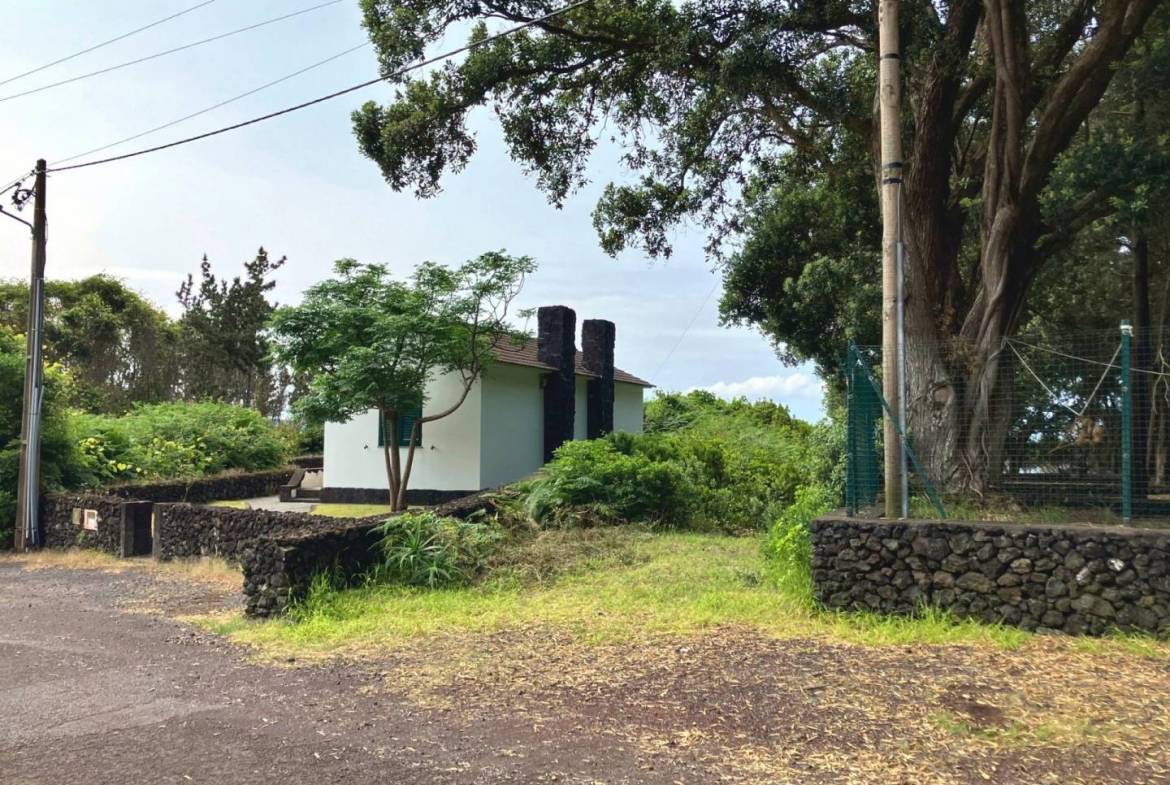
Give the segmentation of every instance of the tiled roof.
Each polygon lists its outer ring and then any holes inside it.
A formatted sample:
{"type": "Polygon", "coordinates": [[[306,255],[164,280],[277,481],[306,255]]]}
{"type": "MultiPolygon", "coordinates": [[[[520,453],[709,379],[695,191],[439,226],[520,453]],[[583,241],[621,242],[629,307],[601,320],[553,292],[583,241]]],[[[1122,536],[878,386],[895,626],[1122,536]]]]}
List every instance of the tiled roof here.
{"type": "MultiPolygon", "coordinates": [[[[500,362],[509,364],[525,366],[554,371],[555,367],[542,362],[538,358],[538,344],[536,339],[529,339],[519,343],[510,340],[499,343],[495,349],[496,359],[500,362]]],[[[622,382],[647,387],[654,387],[651,383],[620,369],[614,368],[614,382],[622,382]]],[[[598,376],[584,367],[582,353],[577,351],[575,361],[575,370],[577,375],[593,378],[598,376]]]]}

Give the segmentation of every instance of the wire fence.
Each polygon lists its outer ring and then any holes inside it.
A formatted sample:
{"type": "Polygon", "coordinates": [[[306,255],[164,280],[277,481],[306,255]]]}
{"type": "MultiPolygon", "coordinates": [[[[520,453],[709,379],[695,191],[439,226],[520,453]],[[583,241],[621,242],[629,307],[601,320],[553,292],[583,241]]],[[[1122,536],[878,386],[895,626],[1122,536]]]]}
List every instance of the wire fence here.
{"type": "MultiPolygon", "coordinates": [[[[911,516],[1033,521],[1141,522],[1170,524],[1170,363],[1163,336],[1137,332],[1122,324],[1116,330],[1011,338],[992,351],[978,353],[959,343],[937,344],[909,341],[907,351],[907,421],[902,440],[908,455],[911,516]]],[[[852,516],[883,513],[882,416],[887,407],[881,386],[880,349],[851,345],[843,368],[848,399],[846,506],[852,516]]]]}

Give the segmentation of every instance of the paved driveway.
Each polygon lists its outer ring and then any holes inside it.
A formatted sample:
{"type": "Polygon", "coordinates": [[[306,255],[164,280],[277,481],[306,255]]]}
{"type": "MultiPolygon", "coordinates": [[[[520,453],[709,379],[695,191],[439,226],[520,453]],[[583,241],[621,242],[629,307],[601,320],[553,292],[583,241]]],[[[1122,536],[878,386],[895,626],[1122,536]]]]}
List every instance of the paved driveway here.
{"type": "Polygon", "coordinates": [[[257,665],[220,639],[168,618],[165,612],[205,610],[234,602],[230,591],[157,575],[139,566],[120,572],[52,568],[24,569],[12,558],[0,558],[0,781],[6,785],[133,785],[137,783],[313,783],[479,783],[554,781],[626,781],[635,768],[619,754],[607,756],[599,772],[586,772],[571,763],[574,743],[552,749],[527,727],[498,722],[476,728],[453,722],[448,712],[418,709],[378,688],[378,672],[372,668],[344,666],[257,665]]]}

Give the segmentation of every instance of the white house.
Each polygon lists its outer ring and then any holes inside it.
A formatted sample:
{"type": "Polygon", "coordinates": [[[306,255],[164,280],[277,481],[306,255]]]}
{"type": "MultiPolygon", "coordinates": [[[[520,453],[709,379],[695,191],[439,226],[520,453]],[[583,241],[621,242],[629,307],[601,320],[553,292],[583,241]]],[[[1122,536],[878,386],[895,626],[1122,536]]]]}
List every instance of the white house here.
{"type": "MultiPolygon", "coordinates": [[[[412,503],[432,503],[516,481],[539,469],[563,441],[598,437],[609,431],[642,432],[643,393],[651,384],[613,366],[615,326],[605,320],[585,320],[582,326],[582,352],[575,348],[575,313],[565,306],[551,306],[538,309],[538,338],[519,344],[510,343],[496,348],[496,362],[487,367],[460,408],[445,418],[424,424],[409,482],[408,495],[412,503]]],[[[388,490],[378,413],[372,409],[345,422],[326,423],[322,501],[385,501],[388,490]]],[[[462,392],[462,381],[456,373],[433,378],[428,387],[423,414],[448,408],[462,392]]],[[[402,424],[399,444],[408,444],[410,423],[402,424]]]]}

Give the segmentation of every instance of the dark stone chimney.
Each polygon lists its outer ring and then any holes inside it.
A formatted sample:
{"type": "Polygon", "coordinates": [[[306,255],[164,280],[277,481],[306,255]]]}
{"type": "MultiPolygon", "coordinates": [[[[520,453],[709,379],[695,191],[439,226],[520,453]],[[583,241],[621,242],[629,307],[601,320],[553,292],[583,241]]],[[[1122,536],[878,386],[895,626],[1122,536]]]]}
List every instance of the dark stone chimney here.
{"type": "Polygon", "coordinates": [[[557,305],[538,308],[538,361],[557,368],[546,376],[543,397],[544,419],[544,461],[550,461],[554,451],[565,442],[573,439],[575,412],[575,370],[576,348],[575,344],[576,314],[571,308],[557,305]]]}
{"type": "Polygon", "coordinates": [[[582,358],[585,369],[599,377],[589,380],[587,388],[587,438],[596,439],[614,430],[614,353],[616,329],[612,321],[592,319],[583,321],[582,334],[582,358]]]}

